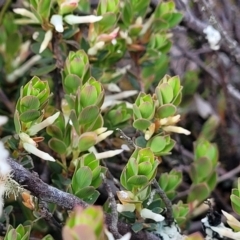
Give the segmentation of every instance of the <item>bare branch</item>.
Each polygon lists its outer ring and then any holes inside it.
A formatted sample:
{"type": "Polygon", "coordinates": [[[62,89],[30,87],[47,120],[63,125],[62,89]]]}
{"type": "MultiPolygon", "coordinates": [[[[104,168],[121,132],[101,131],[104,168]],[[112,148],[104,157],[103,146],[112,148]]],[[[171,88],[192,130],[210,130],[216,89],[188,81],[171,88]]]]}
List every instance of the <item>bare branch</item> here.
{"type": "MultiPolygon", "coordinates": [[[[21,165],[9,157],[8,161],[12,169],[13,173],[13,179],[30,191],[32,194],[41,200],[46,202],[50,202],[55,204],[61,207],[66,209],[71,210],[77,205],[79,205],[83,207],[87,207],[88,205],[87,203],[75,196],[69,193],[64,192],[43,182],[38,176],[37,174],[32,173],[27,170],[21,165]]],[[[121,222],[117,222],[117,226],[119,233],[123,235],[128,232],[132,232],[131,240],[160,240],[160,238],[151,233],[146,231],[141,231],[135,234],[131,229],[131,225],[121,222]]],[[[112,217],[110,214],[105,214],[105,222],[108,226],[111,225],[112,217]]]]}
{"type": "Polygon", "coordinates": [[[159,185],[156,180],[153,181],[153,185],[155,188],[157,193],[159,194],[165,205],[167,210],[166,213],[166,221],[169,225],[170,227],[173,222],[174,221],[172,209],[172,204],[170,200],[168,198],[163,190],[159,185]]]}

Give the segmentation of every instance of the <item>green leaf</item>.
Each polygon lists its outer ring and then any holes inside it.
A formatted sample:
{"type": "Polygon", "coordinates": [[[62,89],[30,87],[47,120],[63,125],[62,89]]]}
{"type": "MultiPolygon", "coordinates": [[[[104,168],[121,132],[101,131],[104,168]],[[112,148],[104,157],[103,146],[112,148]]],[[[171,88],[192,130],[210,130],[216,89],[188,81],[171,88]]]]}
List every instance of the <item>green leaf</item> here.
{"type": "Polygon", "coordinates": [[[16,229],[12,229],[8,232],[7,233],[4,239],[5,240],[17,240],[18,238],[19,236],[20,238],[19,233],[18,235],[16,229]]]}
{"type": "MultiPolygon", "coordinates": [[[[94,170],[92,168],[92,180],[95,180],[97,178],[102,178],[100,177],[101,169],[102,167],[98,165],[94,170]]],[[[98,162],[99,165],[99,160],[97,160],[95,161],[98,162]]]]}
{"type": "Polygon", "coordinates": [[[138,119],[134,121],[133,126],[135,128],[142,131],[147,129],[151,124],[152,123],[148,120],[144,119],[138,119]]]}
{"type": "Polygon", "coordinates": [[[40,112],[36,110],[29,110],[21,114],[20,115],[20,119],[21,121],[26,123],[29,122],[36,120],[40,115],[40,112]]]}
{"type": "Polygon", "coordinates": [[[132,6],[131,1],[127,0],[125,0],[124,5],[124,7],[122,9],[121,14],[124,25],[127,27],[132,23],[132,16],[133,18],[132,11],[132,6]]]}
{"type": "Polygon", "coordinates": [[[95,121],[100,113],[100,110],[98,106],[89,106],[85,108],[84,108],[80,114],[79,119],[79,124],[83,125],[91,123],[95,121]]]}
{"type": "Polygon", "coordinates": [[[176,189],[180,184],[182,180],[182,173],[178,171],[174,170],[172,170],[169,175],[168,180],[168,184],[166,189],[164,190],[169,191],[171,191],[176,189]]]}
{"type": "Polygon", "coordinates": [[[179,77],[180,76],[173,76],[175,77],[171,77],[168,81],[168,84],[172,87],[174,96],[175,97],[178,95],[181,90],[182,89],[181,84],[179,77]]]}
{"type": "Polygon", "coordinates": [[[21,126],[19,114],[18,110],[15,110],[14,117],[14,122],[16,134],[17,132],[19,134],[21,131],[21,126]]]}
{"type": "Polygon", "coordinates": [[[83,189],[78,191],[75,195],[80,198],[84,201],[85,201],[89,204],[94,204],[99,196],[100,194],[99,192],[92,187],[90,186],[91,187],[86,187],[83,189]]]}
{"type": "Polygon", "coordinates": [[[88,196],[92,195],[95,191],[94,187],[90,186],[87,186],[83,188],[78,190],[75,194],[76,195],[80,198],[82,199],[87,197],[88,196]]]}
{"type": "Polygon", "coordinates": [[[175,114],[177,110],[177,108],[172,104],[166,104],[161,106],[157,109],[156,116],[159,118],[165,118],[175,115],[175,114]]]}
{"type": "Polygon", "coordinates": [[[72,179],[72,187],[75,193],[82,189],[86,187],[90,186],[90,185],[92,181],[92,172],[89,167],[85,167],[87,166],[79,168],[76,172],[75,170],[75,172],[72,179]]]}
{"type": "Polygon", "coordinates": [[[206,183],[199,183],[201,184],[193,185],[191,186],[187,201],[188,203],[196,201],[200,202],[199,203],[206,199],[210,194],[210,190],[206,183]]]}
{"type": "Polygon", "coordinates": [[[79,151],[81,151],[82,152],[87,150],[95,144],[97,139],[97,134],[93,132],[86,132],[88,133],[84,133],[80,136],[78,146],[79,151]]]}
{"type": "Polygon", "coordinates": [[[38,8],[37,10],[39,14],[45,21],[43,21],[44,23],[47,20],[50,14],[50,12],[52,4],[53,1],[51,0],[39,0],[38,5],[37,4],[38,8]]]}
{"type": "Polygon", "coordinates": [[[217,184],[217,182],[218,176],[216,171],[214,171],[211,175],[209,179],[208,178],[207,183],[208,185],[210,190],[213,191],[215,188],[217,184]]]}
{"type": "Polygon", "coordinates": [[[234,211],[235,212],[239,215],[240,215],[240,197],[237,196],[232,194],[231,196],[230,194],[231,204],[234,211]]]}
{"type": "Polygon", "coordinates": [[[165,190],[166,189],[168,184],[169,178],[170,177],[168,173],[165,173],[161,174],[158,182],[162,189],[165,190]]]}
{"type": "Polygon", "coordinates": [[[170,152],[173,148],[175,144],[175,141],[172,139],[170,139],[170,141],[162,151],[158,153],[155,153],[155,155],[160,156],[168,155],[172,153],[170,152]]]}
{"type": "Polygon", "coordinates": [[[138,147],[145,148],[147,143],[147,142],[144,137],[145,136],[140,136],[135,139],[135,143],[138,147]]]}
{"type": "Polygon", "coordinates": [[[63,139],[63,134],[61,130],[58,126],[54,125],[49,125],[51,126],[48,126],[46,130],[47,134],[58,139],[63,139]]]}
{"type": "Polygon", "coordinates": [[[147,12],[149,8],[150,0],[131,0],[133,6],[133,10],[136,15],[140,17],[144,17],[147,12]]]}
{"type": "Polygon", "coordinates": [[[48,143],[49,147],[56,152],[60,154],[65,154],[67,150],[67,147],[64,142],[60,140],[55,138],[51,138],[48,143]]]}
{"type": "MultiPolygon", "coordinates": [[[[96,26],[96,30],[97,28],[99,33],[106,32],[113,30],[115,25],[117,21],[117,17],[115,13],[108,12],[103,15],[103,19],[101,21],[94,23],[94,26],[96,26]]],[[[102,15],[101,13],[100,15],[102,15]]]]}
{"type": "Polygon", "coordinates": [[[137,222],[132,225],[132,230],[136,233],[142,230],[144,227],[143,223],[139,223],[137,222]]]}
{"type": "Polygon", "coordinates": [[[161,93],[162,101],[163,104],[166,104],[171,102],[173,98],[173,90],[171,86],[167,83],[164,83],[160,85],[160,89],[161,93]]]}
{"type": "Polygon", "coordinates": [[[161,136],[156,136],[154,137],[148,141],[147,146],[148,147],[150,147],[151,151],[158,153],[162,151],[165,147],[166,146],[166,142],[165,137],[161,136]]]}
{"type": "Polygon", "coordinates": [[[14,56],[19,50],[21,43],[22,39],[21,38],[20,32],[16,32],[14,33],[9,34],[7,38],[6,45],[5,53],[9,54],[7,55],[12,55],[13,58],[14,56]]]}
{"type": "Polygon", "coordinates": [[[65,91],[67,92],[65,93],[72,94],[70,93],[75,94],[78,88],[82,85],[82,81],[79,76],[72,74],[68,74],[65,78],[63,82],[63,86],[65,91]]]}
{"type": "Polygon", "coordinates": [[[183,14],[181,13],[179,13],[175,12],[177,13],[172,13],[171,18],[168,20],[169,28],[172,28],[179,24],[182,20],[183,18],[183,14]]]}
{"type": "Polygon", "coordinates": [[[18,227],[16,228],[17,232],[21,235],[19,236],[24,236],[25,232],[25,230],[22,224],[18,225],[18,227]]]}
{"type": "Polygon", "coordinates": [[[41,239],[44,240],[54,240],[54,238],[50,235],[49,234],[47,235],[43,238],[41,239]]]}
{"type": "Polygon", "coordinates": [[[137,175],[139,176],[133,176],[128,179],[127,183],[138,187],[142,187],[146,185],[148,182],[148,178],[146,176],[142,175],[137,175]]]}
{"type": "Polygon", "coordinates": [[[40,102],[38,98],[34,96],[26,96],[22,98],[21,98],[20,102],[20,106],[21,112],[23,112],[29,110],[38,110],[40,106],[40,102]]]}
{"type": "Polygon", "coordinates": [[[71,110],[69,118],[71,119],[73,126],[77,134],[80,135],[80,128],[77,116],[75,110],[71,110]]]}
{"type": "Polygon", "coordinates": [[[209,176],[213,170],[211,161],[207,158],[206,157],[202,157],[198,159],[193,163],[192,164],[190,168],[190,176],[192,180],[195,184],[205,181],[209,176]]]}
{"type": "Polygon", "coordinates": [[[152,164],[149,162],[143,162],[139,164],[138,167],[138,174],[141,175],[146,175],[150,173],[152,169],[152,164]]]}

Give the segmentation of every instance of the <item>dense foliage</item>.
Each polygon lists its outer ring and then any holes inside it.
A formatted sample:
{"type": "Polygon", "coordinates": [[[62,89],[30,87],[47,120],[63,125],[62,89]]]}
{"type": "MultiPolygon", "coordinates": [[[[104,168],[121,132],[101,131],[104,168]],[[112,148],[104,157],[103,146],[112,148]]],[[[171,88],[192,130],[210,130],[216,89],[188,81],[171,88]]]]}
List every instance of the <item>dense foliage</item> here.
{"type": "MultiPolygon", "coordinates": [[[[1,215],[0,234],[5,240],[30,239],[80,239],[98,240],[125,239],[205,239],[222,239],[226,238],[239,239],[240,224],[236,218],[240,212],[240,181],[234,178],[240,170],[234,163],[225,164],[232,156],[227,149],[238,143],[235,132],[239,130],[238,106],[235,101],[240,95],[233,85],[239,78],[227,82],[225,72],[238,73],[239,55],[237,42],[227,35],[216,15],[225,14],[217,4],[215,13],[212,5],[204,0],[194,3],[183,1],[109,0],[92,1],[82,0],[42,0],[16,1],[6,0],[0,7],[0,122],[1,128],[0,157],[0,175],[1,215]],[[224,226],[219,213],[214,210],[213,206],[222,211],[230,228],[224,226]],[[209,24],[198,19],[199,10],[206,14],[209,24]],[[201,222],[204,228],[202,235],[199,227],[191,227],[201,222]],[[235,61],[236,66],[231,66],[231,61],[235,61]]],[[[220,3],[235,11],[239,5],[220,3]]],[[[240,155],[236,149],[236,158],[240,155]]]]}

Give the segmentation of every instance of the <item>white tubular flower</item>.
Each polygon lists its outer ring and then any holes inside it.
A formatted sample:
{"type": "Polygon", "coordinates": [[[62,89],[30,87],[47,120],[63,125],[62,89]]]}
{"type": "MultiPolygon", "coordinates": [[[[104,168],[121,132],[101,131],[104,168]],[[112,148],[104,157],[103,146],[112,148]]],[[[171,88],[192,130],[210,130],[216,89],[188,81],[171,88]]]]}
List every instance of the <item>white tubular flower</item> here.
{"type": "Polygon", "coordinates": [[[13,83],[16,79],[22,76],[37,62],[41,59],[41,56],[39,55],[35,55],[31,58],[20,67],[13,71],[13,72],[6,76],[6,78],[9,83],[13,83]]]}
{"type": "Polygon", "coordinates": [[[40,46],[39,53],[41,53],[45,50],[52,39],[53,34],[52,31],[53,30],[48,30],[45,34],[44,39],[40,46]]]}
{"type": "Polygon", "coordinates": [[[126,101],[109,100],[108,101],[104,101],[103,105],[101,107],[102,110],[106,109],[107,107],[112,106],[116,104],[119,104],[124,102],[125,103],[127,108],[131,109],[133,108],[133,104],[126,101]]]}
{"type": "Polygon", "coordinates": [[[102,141],[112,134],[114,132],[111,130],[104,132],[99,135],[98,136],[96,142],[96,144],[102,141]]]}
{"type": "Polygon", "coordinates": [[[112,150],[104,152],[99,153],[95,153],[96,160],[97,159],[103,159],[113,157],[123,152],[125,150],[121,149],[116,149],[118,150],[112,150]]]}
{"type": "Polygon", "coordinates": [[[36,16],[31,12],[28,10],[24,8],[16,8],[12,10],[17,14],[22,15],[22,16],[27,17],[31,19],[33,23],[40,23],[36,16]]]}
{"type": "Polygon", "coordinates": [[[101,134],[107,130],[107,128],[106,127],[102,127],[97,129],[94,131],[94,132],[99,135],[100,134],[101,134]]]}
{"type": "Polygon", "coordinates": [[[214,27],[210,25],[203,30],[203,31],[206,35],[206,39],[208,40],[210,47],[213,50],[218,50],[220,47],[219,43],[221,39],[221,35],[219,31],[214,28],[214,27]]]}
{"type": "Polygon", "coordinates": [[[19,53],[17,57],[13,60],[12,65],[15,68],[21,64],[22,62],[26,60],[29,55],[30,52],[29,49],[31,42],[32,41],[28,40],[27,41],[22,44],[21,44],[19,53]]]}
{"type": "Polygon", "coordinates": [[[164,131],[169,132],[173,132],[181,134],[190,135],[191,133],[191,132],[181,127],[173,126],[164,126],[163,129],[164,131]]]}
{"type": "Polygon", "coordinates": [[[98,42],[92,47],[88,49],[88,55],[89,55],[93,56],[97,54],[97,52],[103,48],[105,44],[105,42],[103,41],[99,41],[101,42],[98,42]]]}
{"type": "Polygon", "coordinates": [[[136,90],[130,90],[128,91],[124,91],[120,93],[112,95],[108,95],[105,97],[105,101],[109,101],[118,100],[130,97],[135,95],[139,92],[136,90]]]}
{"type": "Polygon", "coordinates": [[[143,27],[139,35],[141,36],[145,34],[151,26],[153,22],[154,18],[154,14],[153,13],[149,19],[148,19],[146,23],[144,23],[143,27]]]}
{"type": "Polygon", "coordinates": [[[144,208],[145,209],[142,209],[140,213],[142,218],[147,219],[151,219],[157,222],[160,222],[164,220],[165,219],[162,215],[158,214],[155,213],[148,209],[144,208]]]}
{"type": "Polygon", "coordinates": [[[24,133],[20,133],[19,136],[22,142],[23,146],[24,149],[28,152],[37,156],[42,159],[50,161],[55,161],[55,159],[49,155],[49,154],[42,151],[37,148],[37,144],[36,143],[28,134],[24,133]]]}
{"type": "Polygon", "coordinates": [[[35,155],[42,159],[50,161],[55,161],[55,159],[47,153],[40,150],[34,145],[25,142],[24,144],[23,142],[23,146],[26,151],[35,155]]]}
{"type": "Polygon", "coordinates": [[[22,19],[18,19],[14,20],[14,23],[19,25],[23,25],[36,24],[36,21],[32,19],[28,18],[20,18],[22,19]]]}
{"type": "Polygon", "coordinates": [[[121,204],[117,204],[117,210],[119,213],[124,212],[133,212],[135,209],[135,205],[133,204],[123,204],[125,205],[121,204]]]}
{"type": "Polygon", "coordinates": [[[121,92],[121,89],[114,83],[109,83],[109,85],[108,83],[106,87],[108,91],[113,92],[121,92]]]}
{"type": "Polygon", "coordinates": [[[56,31],[58,32],[62,32],[64,31],[63,24],[63,20],[62,15],[59,15],[55,14],[54,16],[53,14],[50,20],[50,22],[53,26],[54,25],[56,31]]]}
{"type": "Polygon", "coordinates": [[[103,17],[101,16],[90,15],[88,16],[77,16],[70,14],[64,17],[65,22],[66,22],[71,25],[77,24],[88,23],[92,23],[100,21],[103,17]]]}
{"type": "Polygon", "coordinates": [[[131,43],[132,45],[132,39],[128,36],[128,32],[126,31],[127,32],[121,31],[119,33],[120,37],[124,39],[126,42],[126,43],[130,45],[131,43]]]}
{"type": "Polygon", "coordinates": [[[28,131],[29,135],[32,136],[36,134],[36,133],[50,125],[52,125],[59,116],[60,114],[60,112],[58,112],[53,115],[45,119],[45,120],[38,124],[36,124],[29,128],[28,131]]]}
{"type": "Polygon", "coordinates": [[[155,124],[153,123],[152,122],[148,129],[145,133],[145,139],[148,140],[149,140],[154,133],[155,131],[155,124]]]}
{"type": "Polygon", "coordinates": [[[37,145],[35,141],[27,134],[22,132],[22,133],[19,134],[19,138],[20,138],[22,142],[28,143],[35,146],[37,145]]]}
{"type": "Polygon", "coordinates": [[[167,125],[174,124],[175,124],[180,121],[180,115],[176,115],[176,116],[164,118],[159,120],[160,125],[164,125],[169,124],[167,125]]]}

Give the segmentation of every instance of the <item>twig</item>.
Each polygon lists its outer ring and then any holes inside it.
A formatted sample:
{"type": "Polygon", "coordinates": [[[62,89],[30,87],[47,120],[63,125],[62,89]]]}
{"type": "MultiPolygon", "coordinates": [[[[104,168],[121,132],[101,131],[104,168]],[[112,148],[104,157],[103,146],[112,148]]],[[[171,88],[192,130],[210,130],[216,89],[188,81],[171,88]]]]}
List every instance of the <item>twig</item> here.
{"type": "Polygon", "coordinates": [[[31,173],[18,163],[14,161],[15,160],[9,158],[8,161],[13,171],[14,180],[18,182],[18,183],[27,187],[24,187],[28,190],[35,196],[41,200],[48,202],[54,203],[66,209],[72,209],[77,205],[79,205],[83,207],[87,207],[88,205],[87,203],[71,194],[61,191],[60,190],[45,183],[38,177],[34,174],[31,173]]]}
{"type": "Polygon", "coordinates": [[[113,193],[108,183],[107,182],[106,176],[102,173],[101,176],[103,180],[103,183],[105,187],[108,194],[109,200],[109,204],[111,211],[111,224],[107,227],[109,227],[110,231],[114,236],[115,238],[119,238],[123,237],[119,234],[117,226],[118,221],[118,217],[117,206],[113,193]]]}
{"type": "Polygon", "coordinates": [[[61,82],[61,72],[64,67],[64,61],[62,56],[61,47],[60,49],[61,34],[54,32],[53,38],[52,41],[53,50],[56,60],[56,67],[57,67],[53,72],[53,78],[55,85],[55,95],[54,93],[56,105],[58,109],[61,109],[61,99],[63,99],[63,90],[61,82]]]}
{"type": "Polygon", "coordinates": [[[166,222],[167,222],[170,227],[173,222],[174,221],[172,209],[172,204],[170,200],[168,198],[163,190],[159,185],[155,179],[153,181],[153,186],[155,187],[156,191],[160,196],[164,203],[166,207],[166,222]]]}
{"type": "Polygon", "coordinates": [[[131,138],[126,135],[121,129],[117,128],[116,130],[120,132],[121,134],[120,138],[124,139],[128,144],[131,148],[135,149],[136,147],[136,146],[131,138]]]}
{"type": "Polygon", "coordinates": [[[210,24],[212,24],[214,28],[218,30],[220,33],[223,39],[223,41],[227,44],[225,44],[229,51],[229,53],[235,57],[237,62],[240,64],[240,49],[236,41],[230,37],[230,35],[224,30],[222,26],[217,19],[214,13],[214,11],[210,3],[208,1],[208,3],[204,0],[199,0],[199,4],[203,12],[204,11],[205,11],[209,19],[210,24]]]}
{"type": "MultiPolygon", "coordinates": [[[[39,206],[38,212],[44,220],[48,223],[51,228],[55,230],[57,234],[61,233],[62,226],[59,224],[53,216],[52,213],[49,212],[47,203],[41,200],[40,199],[38,207],[39,206]]],[[[60,237],[62,236],[58,236],[58,239],[62,238],[60,237]]]]}
{"type": "MultiPolygon", "coordinates": [[[[29,190],[33,195],[42,200],[48,202],[53,203],[59,206],[68,210],[72,210],[77,204],[83,207],[87,207],[88,205],[87,203],[75,196],[69,193],[64,192],[43,182],[36,174],[32,173],[27,170],[21,165],[13,160],[14,159],[9,158],[8,161],[11,167],[13,172],[13,176],[14,180],[20,184],[25,186],[25,188],[29,190]]],[[[134,233],[131,229],[131,225],[129,224],[123,223],[119,221],[117,224],[118,232],[123,235],[128,232],[132,232],[131,240],[160,240],[160,238],[149,232],[145,231],[139,231],[138,233],[134,233]]],[[[112,219],[110,214],[105,214],[105,223],[110,226],[112,219]]]]}
{"type": "Polygon", "coordinates": [[[219,177],[217,182],[220,183],[226,180],[234,178],[232,177],[238,174],[239,172],[240,174],[240,164],[239,166],[230,171],[219,177]]]}
{"type": "MultiPolygon", "coordinates": [[[[217,20],[214,14],[210,14],[209,19],[211,23],[220,33],[223,39],[221,43],[221,49],[233,56],[238,64],[240,64],[240,49],[235,40],[232,39],[217,21],[218,26],[215,25],[217,24],[212,22],[217,20]]],[[[178,9],[182,11],[184,15],[184,21],[187,27],[188,28],[201,35],[201,36],[205,36],[204,35],[203,31],[208,25],[200,20],[195,16],[192,13],[188,5],[182,0],[175,0],[175,1],[177,5],[178,9]]],[[[209,6],[208,3],[206,8],[202,3],[203,7],[202,9],[209,11],[213,13],[213,11],[209,10],[209,6]]],[[[207,2],[204,0],[198,0],[205,3],[207,2]]]]}

